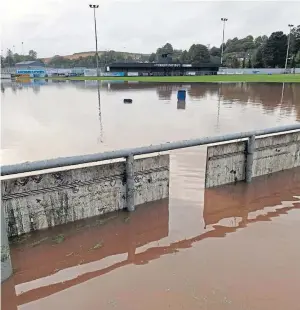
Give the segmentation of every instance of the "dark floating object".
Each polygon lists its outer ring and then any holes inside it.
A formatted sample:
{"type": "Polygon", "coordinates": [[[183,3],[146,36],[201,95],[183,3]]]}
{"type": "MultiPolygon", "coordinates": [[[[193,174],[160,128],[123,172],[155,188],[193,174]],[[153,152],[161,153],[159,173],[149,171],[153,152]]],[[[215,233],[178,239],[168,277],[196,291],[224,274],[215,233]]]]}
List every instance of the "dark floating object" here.
{"type": "Polygon", "coordinates": [[[132,103],[132,99],[124,99],[124,103],[132,103]]]}

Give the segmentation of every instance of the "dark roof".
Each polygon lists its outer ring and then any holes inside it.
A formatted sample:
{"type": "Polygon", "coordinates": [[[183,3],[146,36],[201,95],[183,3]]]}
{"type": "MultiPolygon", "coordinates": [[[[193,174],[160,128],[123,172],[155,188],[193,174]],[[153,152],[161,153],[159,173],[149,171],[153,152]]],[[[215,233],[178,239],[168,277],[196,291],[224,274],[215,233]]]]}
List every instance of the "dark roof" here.
{"type": "Polygon", "coordinates": [[[43,63],[39,60],[35,60],[31,61],[24,61],[17,63],[16,62],[16,66],[21,65],[30,65],[34,64],[38,62],[39,63],[43,63]]]}
{"type": "Polygon", "coordinates": [[[165,63],[134,63],[130,62],[126,63],[116,62],[109,65],[110,68],[121,68],[119,67],[128,68],[149,68],[164,67],[169,68],[173,67],[176,68],[180,67],[187,68],[200,68],[198,67],[205,68],[209,68],[207,67],[213,68],[211,67],[216,68],[220,67],[220,64],[212,63],[189,64],[185,64],[165,63]]]}

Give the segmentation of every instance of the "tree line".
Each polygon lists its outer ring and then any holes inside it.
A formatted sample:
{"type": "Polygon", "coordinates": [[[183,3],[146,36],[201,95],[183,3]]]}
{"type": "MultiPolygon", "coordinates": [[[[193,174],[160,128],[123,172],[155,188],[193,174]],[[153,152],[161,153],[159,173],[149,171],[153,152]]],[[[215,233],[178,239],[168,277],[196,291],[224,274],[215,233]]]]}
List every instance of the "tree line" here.
{"type": "MultiPolygon", "coordinates": [[[[285,66],[286,54],[289,37],[281,31],[277,31],[272,33],[269,37],[265,35],[256,37],[249,35],[244,38],[238,38],[228,39],[223,46],[223,66],[231,68],[282,68],[285,66]]],[[[201,44],[192,44],[188,50],[174,49],[171,43],[167,43],[149,55],[143,54],[139,55],[125,52],[107,51],[98,53],[98,59],[100,66],[104,67],[110,63],[119,62],[154,62],[169,61],[175,63],[187,63],[191,64],[206,63],[220,63],[222,46],[217,47],[215,46],[211,47],[201,44]]],[[[84,67],[95,68],[96,64],[96,60],[95,56],[80,57],[76,59],[69,59],[62,56],[56,55],[46,65],[50,67],[63,68],[84,67]]],[[[300,67],[300,25],[291,29],[288,63],[289,68],[300,67]]],[[[28,55],[23,55],[13,54],[9,49],[5,58],[1,55],[1,67],[12,66],[21,61],[37,59],[37,54],[34,50],[29,51],[28,55]]]]}
{"type": "MultiPolygon", "coordinates": [[[[285,65],[288,42],[288,36],[281,31],[277,31],[272,33],[269,37],[265,35],[254,38],[251,34],[243,38],[238,38],[228,39],[223,46],[223,66],[233,68],[283,68],[285,65]]],[[[176,50],[170,43],[166,43],[163,47],[159,48],[149,56],[149,62],[161,61],[161,55],[169,55],[173,62],[184,63],[190,63],[194,64],[211,62],[216,63],[220,63],[222,46],[218,47],[214,46],[210,48],[202,44],[194,44],[187,50],[176,50]]],[[[288,57],[288,68],[300,67],[300,24],[291,30],[289,54],[288,57]]]]}
{"type": "Polygon", "coordinates": [[[2,54],[1,57],[1,67],[11,67],[15,65],[17,63],[24,61],[32,61],[37,59],[37,52],[33,50],[29,50],[28,54],[26,55],[21,55],[17,53],[13,53],[9,48],[7,51],[6,57],[5,58],[2,54]]]}

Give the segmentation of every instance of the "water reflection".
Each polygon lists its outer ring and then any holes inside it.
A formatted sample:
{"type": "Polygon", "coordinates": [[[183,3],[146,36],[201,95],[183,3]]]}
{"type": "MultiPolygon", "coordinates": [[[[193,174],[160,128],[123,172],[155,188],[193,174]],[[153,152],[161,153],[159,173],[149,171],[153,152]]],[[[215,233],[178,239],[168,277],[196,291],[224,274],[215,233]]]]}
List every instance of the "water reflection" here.
{"type": "Polygon", "coordinates": [[[180,110],[185,110],[186,108],[186,101],[184,100],[178,100],[177,103],[177,109],[180,110]]]}
{"type": "MultiPolygon", "coordinates": [[[[167,200],[151,203],[138,208],[134,214],[116,213],[107,216],[79,222],[37,233],[25,238],[20,237],[14,245],[12,250],[13,262],[16,272],[13,279],[16,286],[17,304],[22,305],[57,293],[79,285],[129,265],[142,265],[192,247],[204,240],[208,241],[217,238],[224,238],[229,235],[259,222],[271,221],[286,214],[292,210],[300,209],[300,168],[278,173],[270,176],[256,178],[254,182],[249,185],[243,183],[205,190],[203,216],[199,212],[198,221],[198,226],[204,225],[202,233],[190,238],[186,237],[185,231],[181,231],[179,240],[173,241],[172,232],[179,227],[169,227],[169,212],[173,212],[169,207],[167,200]],[[53,244],[52,237],[62,233],[65,237],[63,244],[53,244]]],[[[249,270],[255,273],[255,266],[248,265],[249,270]]],[[[165,270],[159,270],[161,278],[165,275],[165,270]]],[[[196,268],[185,263],[185,269],[196,268]]],[[[270,257],[276,257],[276,253],[269,253],[270,257]]],[[[255,236],[247,242],[255,242],[255,236]]],[[[289,255],[285,262],[289,265],[289,255]]],[[[199,250],[201,256],[205,254],[199,250]]],[[[178,283],[178,290],[182,285],[178,283]]]]}
{"type": "Polygon", "coordinates": [[[299,203],[300,195],[300,168],[283,172],[265,177],[257,177],[254,182],[246,186],[242,182],[235,185],[227,185],[215,188],[206,189],[204,195],[204,207],[203,216],[206,229],[211,226],[218,229],[223,230],[219,227],[243,228],[252,222],[269,220],[273,217],[284,213],[291,209],[300,207],[299,203]]]}
{"type": "Polygon", "coordinates": [[[171,85],[158,85],[156,89],[158,97],[161,100],[171,100],[171,98],[173,91],[173,86],[171,85]]]}
{"type": "Polygon", "coordinates": [[[293,123],[300,118],[300,84],[256,83],[190,83],[137,83],[117,81],[98,81],[88,80],[84,81],[50,80],[30,80],[26,82],[18,81],[14,82],[2,81],[2,102],[1,106],[2,128],[2,160],[3,164],[36,160],[100,152],[117,149],[160,143],[175,140],[195,138],[223,133],[251,130],[293,123]],[[187,98],[185,104],[177,102],[176,94],[179,89],[187,89],[187,98]],[[132,98],[134,105],[123,105],[124,98],[132,98]],[[52,144],[49,148],[49,140],[52,144]]]}
{"type": "Polygon", "coordinates": [[[12,249],[13,264],[15,269],[19,271],[15,273],[14,278],[18,300],[18,304],[22,304],[45,297],[60,291],[102,275],[129,264],[144,264],[148,262],[147,256],[137,253],[137,249],[154,242],[168,236],[169,230],[169,216],[168,199],[153,203],[149,203],[138,209],[135,213],[129,214],[125,212],[115,213],[105,216],[69,224],[49,230],[38,232],[34,234],[16,239],[12,249]],[[57,235],[65,235],[64,243],[56,246],[51,239],[57,235]]]}
{"type": "Polygon", "coordinates": [[[114,81],[94,81],[90,80],[84,81],[75,80],[71,81],[63,80],[40,80],[34,79],[25,81],[21,80],[13,82],[4,80],[1,81],[1,91],[4,92],[6,88],[11,88],[14,92],[30,88],[36,93],[40,92],[41,88],[45,86],[68,87],[72,86],[79,89],[101,89],[115,92],[134,91],[150,91],[155,89],[157,94],[158,99],[171,101],[173,93],[182,88],[187,90],[188,97],[193,100],[199,100],[204,98],[213,97],[218,98],[223,103],[238,103],[247,104],[249,103],[262,104],[265,110],[269,111],[273,111],[282,105],[281,109],[291,112],[296,107],[298,119],[300,112],[300,86],[296,83],[194,83],[190,84],[186,83],[146,83],[114,81]]]}
{"type": "MultiPolygon", "coordinates": [[[[256,248],[258,234],[264,233],[264,243],[274,244],[274,238],[268,234],[267,226],[262,225],[258,230],[255,223],[276,222],[280,219],[283,227],[294,226],[287,215],[299,209],[300,183],[300,169],[256,179],[248,188],[243,184],[207,190],[203,190],[206,155],[206,148],[191,148],[172,152],[171,159],[170,201],[162,201],[140,208],[128,218],[128,214],[122,213],[82,223],[77,223],[21,239],[19,243],[14,245],[12,255],[16,272],[5,296],[12,295],[12,286],[16,284],[16,296],[4,302],[15,301],[23,308],[44,309],[43,305],[49,301],[49,297],[56,299],[76,288],[85,296],[84,285],[100,277],[106,285],[108,280],[117,285],[113,276],[121,271],[126,274],[126,286],[135,286],[131,280],[134,265],[145,279],[152,276],[155,270],[161,281],[155,283],[155,289],[164,279],[177,285],[177,291],[187,290],[183,281],[168,278],[168,266],[177,271],[190,272],[189,281],[194,281],[193,287],[208,288],[213,278],[224,290],[226,279],[219,276],[227,272],[229,278],[239,273],[238,265],[242,254],[251,245],[251,251],[257,255],[262,252],[268,259],[268,267],[264,272],[265,278],[271,277],[276,267],[273,259],[279,255],[274,249],[266,253],[256,248]],[[218,247],[224,247],[224,253],[220,256],[212,252],[215,240],[222,240],[218,247]],[[209,270],[204,282],[198,276],[199,271],[190,261],[195,256],[202,274],[209,270]],[[221,274],[217,271],[227,257],[233,263],[221,274]],[[226,236],[236,236],[250,230],[246,243],[242,237],[240,242],[226,236]],[[62,244],[53,244],[52,237],[63,233],[66,237],[62,244]],[[201,259],[214,263],[201,265],[201,259]],[[30,301],[42,302],[35,307],[30,301]],[[235,257],[229,257],[229,253],[235,253],[235,257]],[[175,258],[179,263],[178,267],[174,263],[175,258]],[[243,249],[238,254],[236,249],[243,249]]],[[[254,83],[204,84],[199,83],[191,84],[129,83],[109,81],[49,81],[42,84],[39,80],[26,83],[16,82],[1,82],[2,98],[2,162],[8,163],[82,154],[189,138],[268,127],[281,124],[293,123],[300,118],[300,86],[296,84],[258,84],[254,83]],[[177,102],[176,95],[178,89],[187,89],[187,99],[185,104],[177,102]],[[123,105],[123,98],[133,98],[134,105],[123,105]],[[35,87],[39,93],[32,92],[35,87]]],[[[255,261],[250,261],[247,268],[255,275],[255,285],[248,291],[253,292],[260,274],[255,261]]],[[[290,257],[296,253],[292,252],[281,260],[284,265],[293,267],[290,257]]],[[[98,302],[101,284],[92,282],[97,291],[95,298],[98,302]]],[[[299,234],[290,234],[284,244],[290,244],[299,234]]],[[[283,287],[298,286],[290,278],[283,287]]],[[[274,225],[275,232],[282,234],[279,227],[274,225]]],[[[151,282],[147,283],[146,288],[151,287],[151,282]]],[[[239,287],[244,284],[239,280],[239,287]]]]}
{"type": "Polygon", "coordinates": [[[100,133],[98,142],[103,143],[103,129],[102,118],[101,105],[100,88],[100,82],[98,79],[97,84],[98,105],[99,117],[100,133]]]}

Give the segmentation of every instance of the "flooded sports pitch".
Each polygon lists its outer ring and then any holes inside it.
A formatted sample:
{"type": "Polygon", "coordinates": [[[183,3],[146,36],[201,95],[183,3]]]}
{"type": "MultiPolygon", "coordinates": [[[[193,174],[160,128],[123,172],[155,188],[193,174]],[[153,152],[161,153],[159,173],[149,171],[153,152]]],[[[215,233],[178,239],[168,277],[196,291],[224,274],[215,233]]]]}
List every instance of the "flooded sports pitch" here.
{"type": "MultiPolygon", "coordinates": [[[[255,178],[250,185],[240,183],[204,190],[206,147],[195,147],[171,152],[170,179],[170,198],[140,206],[134,213],[118,212],[33,233],[12,240],[12,256],[14,275],[2,285],[2,309],[47,310],[107,309],[138,310],[142,309],[271,310],[284,309],[295,310],[299,308],[300,267],[299,225],[300,219],[300,168],[255,178]]],[[[3,81],[1,85],[1,143],[1,163],[5,165],[27,161],[93,153],[130,147],[145,146],[164,142],[252,130],[295,123],[300,120],[300,84],[228,83],[219,84],[203,83],[190,84],[78,81],[54,81],[32,80],[25,83],[3,81]],[[187,89],[187,103],[177,103],[178,89],[187,89]],[[124,99],[132,99],[132,103],[124,103],[124,99]]]]}

